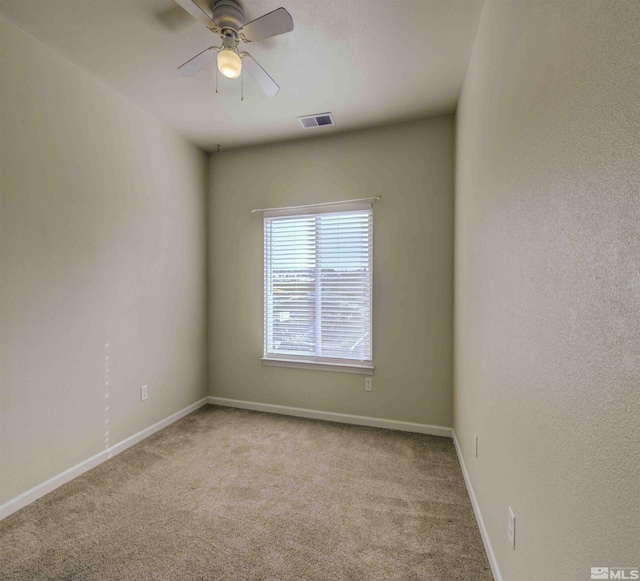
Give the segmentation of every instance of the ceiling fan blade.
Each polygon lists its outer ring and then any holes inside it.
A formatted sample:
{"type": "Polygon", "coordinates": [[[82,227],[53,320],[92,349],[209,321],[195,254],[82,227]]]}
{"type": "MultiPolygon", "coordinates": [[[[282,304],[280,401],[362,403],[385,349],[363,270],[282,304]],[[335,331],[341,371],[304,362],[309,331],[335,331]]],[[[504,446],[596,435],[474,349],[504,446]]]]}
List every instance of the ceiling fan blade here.
{"type": "Polygon", "coordinates": [[[216,26],[212,19],[201,9],[199,5],[192,0],[174,0],[177,4],[187,12],[194,18],[201,22],[210,29],[216,26]]]}
{"type": "Polygon", "coordinates": [[[279,92],[280,88],[268,74],[248,52],[241,53],[244,71],[245,70],[260,87],[266,96],[274,96],[279,92]]]}
{"type": "Polygon", "coordinates": [[[252,42],[261,40],[292,31],[294,29],[293,20],[287,10],[281,7],[267,14],[244,25],[239,32],[247,41],[252,42]]]}
{"type": "Polygon", "coordinates": [[[216,59],[218,50],[218,47],[210,47],[183,64],[177,69],[181,74],[189,77],[193,76],[202,69],[216,59]]]}
{"type": "Polygon", "coordinates": [[[156,13],[156,18],[167,28],[171,30],[177,30],[187,23],[192,21],[188,13],[178,5],[174,5],[167,9],[156,13]]]}

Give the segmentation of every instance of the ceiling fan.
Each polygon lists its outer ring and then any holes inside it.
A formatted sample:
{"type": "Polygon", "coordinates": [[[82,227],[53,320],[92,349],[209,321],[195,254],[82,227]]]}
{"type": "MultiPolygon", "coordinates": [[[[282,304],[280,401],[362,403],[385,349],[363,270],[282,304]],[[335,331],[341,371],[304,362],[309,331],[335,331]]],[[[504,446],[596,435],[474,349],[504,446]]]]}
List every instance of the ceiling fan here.
{"type": "Polygon", "coordinates": [[[292,31],[294,27],[291,15],[282,7],[245,24],[245,14],[239,3],[234,0],[218,0],[212,4],[212,16],[208,15],[195,0],[174,0],[178,5],[222,39],[222,45],[209,47],[179,67],[177,71],[186,76],[192,76],[216,59],[218,70],[225,76],[232,79],[238,78],[244,68],[267,96],[273,96],[278,93],[279,87],[275,82],[247,51],[238,51],[239,42],[249,43],[262,40],[292,31]]]}

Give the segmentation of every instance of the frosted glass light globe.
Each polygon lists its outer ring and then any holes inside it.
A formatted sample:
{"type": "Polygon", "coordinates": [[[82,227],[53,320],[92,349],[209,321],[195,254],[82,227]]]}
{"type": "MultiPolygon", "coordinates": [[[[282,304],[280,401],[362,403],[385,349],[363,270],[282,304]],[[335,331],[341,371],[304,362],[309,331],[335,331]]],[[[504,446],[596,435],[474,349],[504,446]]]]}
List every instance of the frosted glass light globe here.
{"type": "Polygon", "coordinates": [[[242,69],[242,62],[240,56],[234,50],[226,48],[218,52],[217,63],[220,73],[229,78],[234,79],[238,78],[240,76],[242,69]]]}

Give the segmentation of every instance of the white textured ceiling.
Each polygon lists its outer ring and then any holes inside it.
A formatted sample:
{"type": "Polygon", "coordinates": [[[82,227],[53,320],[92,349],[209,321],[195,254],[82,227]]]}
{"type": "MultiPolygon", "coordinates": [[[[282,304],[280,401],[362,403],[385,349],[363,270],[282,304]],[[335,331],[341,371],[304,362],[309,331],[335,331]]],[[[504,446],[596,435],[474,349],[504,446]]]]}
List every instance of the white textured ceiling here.
{"type": "Polygon", "coordinates": [[[484,0],[247,0],[241,1],[249,21],[283,5],[292,15],[295,28],[291,33],[245,46],[281,87],[279,95],[266,98],[247,76],[244,85],[244,101],[240,101],[240,82],[219,77],[219,91],[216,95],[212,65],[191,78],[181,76],[175,68],[219,40],[201,24],[187,16],[183,24],[169,28],[159,15],[176,14],[172,0],[0,0],[0,12],[4,17],[159,118],[206,151],[214,150],[218,143],[227,148],[364,127],[453,112],[457,103],[484,0]],[[302,130],[296,116],[328,111],[334,113],[336,127],[302,130]]]}

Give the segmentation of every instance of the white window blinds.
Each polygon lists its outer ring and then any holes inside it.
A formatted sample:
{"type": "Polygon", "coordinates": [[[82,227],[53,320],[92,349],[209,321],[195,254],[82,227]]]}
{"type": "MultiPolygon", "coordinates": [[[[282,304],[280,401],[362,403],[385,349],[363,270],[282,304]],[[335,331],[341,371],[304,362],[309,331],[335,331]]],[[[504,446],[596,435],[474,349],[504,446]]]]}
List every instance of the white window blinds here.
{"type": "Polygon", "coordinates": [[[372,211],[370,205],[362,209],[344,211],[327,211],[320,213],[264,217],[264,358],[300,359],[304,361],[371,361],[372,354],[371,333],[372,303],[372,211]]]}

